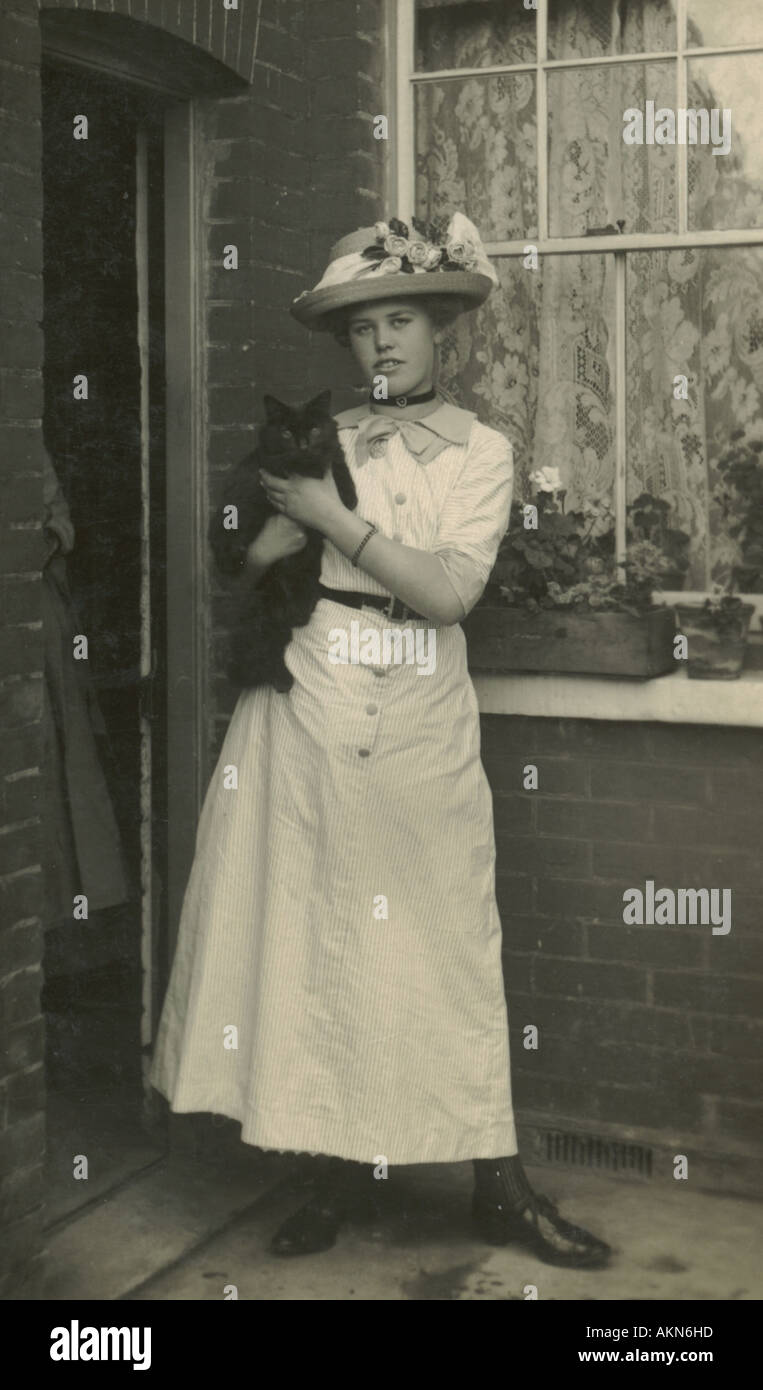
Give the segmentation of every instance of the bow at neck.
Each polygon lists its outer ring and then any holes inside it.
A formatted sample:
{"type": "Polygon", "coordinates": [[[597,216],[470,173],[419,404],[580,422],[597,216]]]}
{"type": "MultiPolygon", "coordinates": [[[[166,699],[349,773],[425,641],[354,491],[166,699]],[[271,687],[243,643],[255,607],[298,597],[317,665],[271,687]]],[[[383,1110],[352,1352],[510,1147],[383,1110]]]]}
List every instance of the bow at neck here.
{"type": "Polygon", "coordinates": [[[391,416],[373,412],[368,404],[342,412],[334,417],[338,428],[357,428],[355,460],[357,466],[363,466],[370,457],[377,457],[389,437],[398,432],[410,453],[422,465],[427,464],[451,443],[463,444],[467,442],[476,415],[443,401],[438,408],[422,419],[396,419],[391,416]]]}

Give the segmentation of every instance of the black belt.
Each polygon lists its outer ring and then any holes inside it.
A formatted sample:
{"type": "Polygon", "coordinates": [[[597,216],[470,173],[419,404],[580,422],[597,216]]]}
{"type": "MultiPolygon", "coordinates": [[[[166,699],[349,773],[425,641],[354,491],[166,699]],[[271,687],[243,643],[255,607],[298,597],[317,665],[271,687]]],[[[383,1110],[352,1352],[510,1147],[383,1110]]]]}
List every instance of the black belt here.
{"type": "Polygon", "coordinates": [[[356,591],[348,591],[330,588],[319,582],[318,587],[320,595],[341,604],[358,609],[369,605],[381,611],[392,620],[403,621],[410,619],[426,620],[424,616],[411,609],[395,596],[384,596],[373,594],[366,594],[356,591]]]}

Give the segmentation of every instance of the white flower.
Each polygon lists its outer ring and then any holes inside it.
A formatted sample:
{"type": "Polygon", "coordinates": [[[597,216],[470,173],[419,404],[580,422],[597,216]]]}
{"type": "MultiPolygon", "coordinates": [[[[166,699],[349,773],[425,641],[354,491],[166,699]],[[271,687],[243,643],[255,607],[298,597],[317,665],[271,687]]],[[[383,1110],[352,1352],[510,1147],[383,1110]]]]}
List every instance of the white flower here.
{"type": "Polygon", "coordinates": [[[427,252],[426,257],[423,263],[424,269],[428,271],[432,270],[438,266],[442,258],[442,253],[439,248],[432,246],[427,252]]]}
{"type": "Polygon", "coordinates": [[[430,248],[423,240],[414,240],[409,242],[408,251],[408,259],[412,265],[424,265],[430,248]]]}
{"type": "Polygon", "coordinates": [[[377,272],[383,273],[390,273],[399,272],[402,267],[402,260],[400,256],[387,256],[384,260],[380,262],[377,268],[377,272]]]}
{"type": "Polygon", "coordinates": [[[377,239],[382,239],[387,237],[390,233],[389,225],[383,221],[379,221],[375,223],[374,230],[377,239]]]}
{"type": "Polygon", "coordinates": [[[545,467],[530,475],[530,481],[537,492],[549,492],[554,493],[563,489],[563,484],[558,468],[545,467]]]}
{"type": "Polygon", "coordinates": [[[458,263],[464,262],[467,258],[468,252],[466,242],[449,239],[446,244],[447,255],[451,261],[458,263]]]}
{"type": "Polygon", "coordinates": [[[384,241],[384,249],[390,256],[401,257],[405,256],[408,251],[409,244],[406,238],[393,234],[388,234],[384,241]]]}

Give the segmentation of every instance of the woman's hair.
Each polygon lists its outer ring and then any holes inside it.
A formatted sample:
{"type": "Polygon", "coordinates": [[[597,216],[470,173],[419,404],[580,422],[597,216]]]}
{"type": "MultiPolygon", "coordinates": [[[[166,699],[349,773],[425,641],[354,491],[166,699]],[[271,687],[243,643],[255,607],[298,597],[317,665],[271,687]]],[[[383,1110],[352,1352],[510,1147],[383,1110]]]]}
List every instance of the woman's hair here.
{"type": "MultiPolygon", "coordinates": [[[[464,301],[454,295],[433,293],[411,301],[426,312],[436,329],[443,329],[450,325],[466,308],[464,301]]],[[[357,306],[354,305],[331,311],[324,316],[327,330],[342,347],[349,347],[349,322],[351,314],[356,310],[357,306]]],[[[401,300],[406,298],[404,293],[400,295],[401,300]]]]}

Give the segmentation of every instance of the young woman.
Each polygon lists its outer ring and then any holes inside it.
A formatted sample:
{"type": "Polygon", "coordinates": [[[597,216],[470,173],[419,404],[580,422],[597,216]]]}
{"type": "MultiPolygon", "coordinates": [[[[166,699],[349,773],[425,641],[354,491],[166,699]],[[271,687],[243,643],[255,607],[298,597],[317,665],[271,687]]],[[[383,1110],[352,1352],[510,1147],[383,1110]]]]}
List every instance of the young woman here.
{"type": "Polygon", "coordinates": [[[358,1185],[380,1191],[379,1165],[475,1161],[473,1217],[478,1235],[492,1243],[522,1242],[550,1263],[589,1267],[606,1262],[609,1247],[561,1218],[552,1203],[531,1191],[518,1155],[511,1096],[507,1018],[501,966],[501,929],[494,893],[495,852],[491,794],[479,755],[479,717],[460,622],[481,596],[508,524],[514,471],[510,443],[434,391],[437,347],[445,322],[482,302],[498,280],[472,223],[455,213],[440,247],[395,222],[361,230],[337,243],[324,279],[291,306],[301,324],[333,332],[348,344],[369,388],[369,402],[335,417],[359,499],[355,512],[343,507],[330,473],[321,479],[261,477],[277,513],[249,548],[253,576],[304,544],[306,526],[323,533],[322,593],[309,624],[295,630],[284,659],[296,679],[288,695],[266,688],[241,692],[204,804],[168,993],[158,1035],[152,1079],[178,1112],[210,1110],[240,1120],[242,1141],[264,1148],[332,1156],[313,1198],[277,1230],[270,1248],[281,1255],[312,1252],[332,1245],[358,1185]],[[436,638],[434,668],[424,674],[415,662],[337,662],[328,655],[355,621],[370,652],[393,629],[423,629],[436,638]],[[237,788],[225,786],[230,765],[237,767],[237,788]]]}

